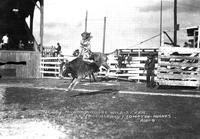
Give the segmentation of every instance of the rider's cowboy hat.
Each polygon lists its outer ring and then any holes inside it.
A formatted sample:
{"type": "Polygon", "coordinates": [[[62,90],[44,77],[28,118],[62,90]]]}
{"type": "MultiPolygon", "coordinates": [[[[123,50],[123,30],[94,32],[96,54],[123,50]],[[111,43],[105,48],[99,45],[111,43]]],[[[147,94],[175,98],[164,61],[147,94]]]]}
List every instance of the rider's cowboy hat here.
{"type": "Polygon", "coordinates": [[[84,31],[81,35],[81,36],[87,38],[85,39],[92,38],[91,33],[85,32],[84,31]]]}

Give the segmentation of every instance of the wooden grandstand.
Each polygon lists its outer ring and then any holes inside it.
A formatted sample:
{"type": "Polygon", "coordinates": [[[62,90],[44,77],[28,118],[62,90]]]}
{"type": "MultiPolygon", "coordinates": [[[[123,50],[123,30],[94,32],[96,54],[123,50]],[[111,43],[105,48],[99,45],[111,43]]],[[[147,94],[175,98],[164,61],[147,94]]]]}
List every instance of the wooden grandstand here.
{"type": "Polygon", "coordinates": [[[0,48],[0,62],[5,63],[12,63],[10,64],[5,64],[0,66],[0,73],[2,76],[2,78],[41,78],[40,69],[40,51],[43,45],[43,0],[27,0],[23,1],[19,0],[4,0],[0,2],[0,38],[7,34],[9,39],[7,44],[0,48]],[[35,7],[39,9],[41,14],[40,33],[40,42],[38,43],[35,39],[33,35],[33,24],[35,7]],[[28,26],[25,19],[30,16],[30,23],[28,26]],[[23,65],[15,64],[21,62],[25,63],[23,65]],[[23,45],[19,46],[20,41],[23,45]]]}

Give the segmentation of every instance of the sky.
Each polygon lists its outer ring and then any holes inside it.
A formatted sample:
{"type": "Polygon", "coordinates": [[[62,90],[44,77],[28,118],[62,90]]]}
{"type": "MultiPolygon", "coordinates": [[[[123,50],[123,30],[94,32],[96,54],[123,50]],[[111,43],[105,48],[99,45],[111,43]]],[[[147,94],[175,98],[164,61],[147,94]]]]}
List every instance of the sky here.
{"type": "MultiPolygon", "coordinates": [[[[55,46],[58,41],[62,46],[62,53],[65,55],[72,54],[74,50],[80,48],[81,33],[85,31],[85,21],[86,11],[88,11],[88,24],[87,31],[90,32],[93,37],[91,40],[91,47],[92,51],[98,52],[102,52],[103,40],[103,33],[104,17],[106,17],[106,25],[105,48],[105,52],[108,53],[114,51],[115,49],[119,49],[147,47],[159,47],[159,37],[143,43],[140,43],[160,33],[160,6],[161,0],[75,0],[71,1],[63,0],[45,0],[44,3],[44,46],[55,46]]],[[[200,0],[178,0],[178,24],[180,24],[180,28],[191,26],[199,25],[200,17],[200,0]]],[[[163,4],[163,16],[162,20],[163,24],[163,30],[173,30],[173,4],[174,0],[162,0],[163,4]]],[[[39,30],[39,11],[36,7],[34,19],[34,35],[39,42],[39,36],[38,38],[39,30]]]]}

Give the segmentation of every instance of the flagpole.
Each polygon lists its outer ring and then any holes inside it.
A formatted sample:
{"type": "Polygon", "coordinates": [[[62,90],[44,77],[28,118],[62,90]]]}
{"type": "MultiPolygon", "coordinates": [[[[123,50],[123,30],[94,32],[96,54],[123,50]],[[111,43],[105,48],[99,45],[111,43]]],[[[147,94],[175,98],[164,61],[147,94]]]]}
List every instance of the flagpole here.
{"type": "Polygon", "coordinates": [[[162,5],[162,0],[161,0],[160,11],[160,47],[162,43],[162,9],[163,3],[162,5]]]}
{"type": "Polygon", "coordinates": [[[177,43],[177,32],[178,28],[177,21],[177,0],[174,0],[174,44],[176,47],[177,43]]]}
{"type": "Polygon", "coordinates": [[[85,24],[85,32],[87,32],[87,21],[88,15],[88,11],[86,11],[85,24]]]}

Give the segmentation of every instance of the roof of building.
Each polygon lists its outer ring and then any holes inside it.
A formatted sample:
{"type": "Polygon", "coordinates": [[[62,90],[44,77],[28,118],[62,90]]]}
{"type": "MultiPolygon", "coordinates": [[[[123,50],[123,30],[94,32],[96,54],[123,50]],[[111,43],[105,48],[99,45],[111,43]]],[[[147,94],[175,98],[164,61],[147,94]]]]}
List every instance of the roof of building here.
{"type": "Polygon", "coordinates": [[[17,13],[24,17],[28,17],[31,13],[33,13],[35,6],[38,1],[40,2],[44,0],[1,0],[0,3],[0,17],[4,17],[9,16],[14,12],[19,12],[17,13]]]}

